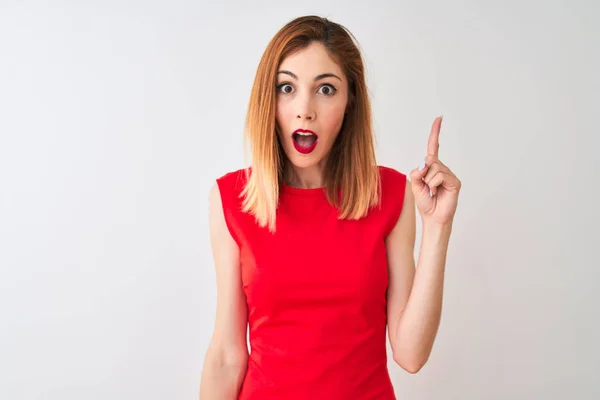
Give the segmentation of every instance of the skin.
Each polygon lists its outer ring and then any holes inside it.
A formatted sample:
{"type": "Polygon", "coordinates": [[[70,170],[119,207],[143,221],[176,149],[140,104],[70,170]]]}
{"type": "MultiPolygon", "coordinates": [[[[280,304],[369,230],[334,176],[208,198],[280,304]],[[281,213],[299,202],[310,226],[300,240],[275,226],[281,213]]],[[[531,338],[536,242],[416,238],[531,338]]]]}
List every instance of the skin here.
{"type": "Polygon", "coordinates": [[[328,154],[332,147],[343,123],[348,97],[348,85],[347,78],[338,64],[331,59],[323,45],[318,42],[314,42],[298,53],[289,56],[281,63],[277,76],[277,85],[278,89],[276,118],[278,129],[278,136],[288,160],[284,176],[287,184],[294,187],[305,188],[323,187],[322,177],[328,154]],[[298,128],[311,130],[318,135],[318,144],[314,151],[309,154],[303,154],[294,149],[292,134],[298,128]]]}
{"type": "Polygon", "coordinates": [[[434,122],[430,132],[424,163],[412,170],[406,184],[403,210],[394,228],[386,240],[386,248],[388,259],[389,283],[388,294],[388,332],[394,360],[404,369],[411,373],[416,373],[423,367],[429,358],[437,333],[441,317],[444,277],[447,251],[460,190],[462,184],[453,172],[438,159],[439,139],[442,117],[437,117],[434,122]],[[421,244],[416,271],[413,255],[415,240],[415,205],[421,217],[422,229],[421,244]]]}
{"type": "Polygon", "coordinates": [[[246,371],[249,354],[246,342],[247,322],[247,309],[245,296],[242,289],[241,282],[240,257],[239,248],[227,228],[221,203],[221,195],[216,183],[211,189],[209,199],[209,226],[211,246],[215,268],[217,285],[217,297],[216,318],[212,337],[204,359],[199,396],[200,400],[230,400],[237,399],[246,371]]]}
{"type": "MultiPolygon", "coordinates": [[[[436,118],[430,132],[425,161],[420,167],[412,170],[406,183],[403,210],[394,228],[385,241],[388,260],[389,281],[388,294],[388,332],[394,359],[399,366],[411,373],[416,373],[424,366],[430,355],[440,322],[446,256],[461,183],[451,170],[440,161],[438,155],[441,118],[436,118]],[[420,251],[416,270],[414,256],[417,209],[423,226],[420,251]]],[[[327,54],[322,45],[316,43],[283,61],[280,69],[293,73],[295,78],[286,73],[278,74],[278,84],[288,82],[289,86],[279,87],[287,93],[278,94],[277,107],[278,134],[290,163],[286,174],[288,185],[304,188],[321,187],[323,168],[329,151],[342,125],[347,102],[347,81],[340,68],[327,54]],[[311,129],[319,135],[319,143],[313,153],[306,155],[298,153],[293,146],[291,134],[297,128],[311,129]],[[332,73],[340,78],[331,77],[313,80],[322,73],[332,73]],[[338,90],[331,97],[325,84],[333,85],[338,90]]],[[[248,350],[246,342],[247,320],[246,300],[241,285],[239,248],[229,232],[224,219],[219,190],[216,184],[211,188],[209,200],[209,217],[210,235],[217,280],[217,306],[214,332],[205,357],[200,389],[200,400],[237,399],[245,375],[248,359],[248,350]]]]}

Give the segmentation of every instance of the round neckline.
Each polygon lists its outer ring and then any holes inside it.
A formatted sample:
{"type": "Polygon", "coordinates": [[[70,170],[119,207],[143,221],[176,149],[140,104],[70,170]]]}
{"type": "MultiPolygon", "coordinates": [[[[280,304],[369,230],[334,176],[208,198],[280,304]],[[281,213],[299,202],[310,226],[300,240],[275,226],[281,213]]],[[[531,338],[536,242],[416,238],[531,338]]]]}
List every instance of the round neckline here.
{"type": "Polygon", "coordinates": [[[325,194],[325,187],[311,188],[298,188],[292,187],[285,183],[281,183],[281,189],[282,193],[286,193],[290,194],[306,196],[316,196],[325,194]]]}

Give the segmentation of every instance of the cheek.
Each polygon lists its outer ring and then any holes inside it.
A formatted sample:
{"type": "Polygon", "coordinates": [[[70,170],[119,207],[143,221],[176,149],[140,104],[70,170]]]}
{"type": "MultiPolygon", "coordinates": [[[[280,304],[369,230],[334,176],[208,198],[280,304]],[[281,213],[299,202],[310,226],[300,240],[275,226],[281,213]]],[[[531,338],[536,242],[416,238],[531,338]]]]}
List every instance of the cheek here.
{"type": "Polygon", "coordinates": [[[344,117],[345,108],[345,104],[341,104],[335,106],[328,109],[323,113],[322,117],[321,122],[326,130],[329,134],[333,135],[337,134],[342,125],[344,117]]]}
{"type": "Polygon", "coordinates": [[[289,124],[293,119],[290,110],[291,108],[282,101],[278,101],[277,105],[276,114],[276,120],[279,127],[286,131],[290,128],[289,124]]]}

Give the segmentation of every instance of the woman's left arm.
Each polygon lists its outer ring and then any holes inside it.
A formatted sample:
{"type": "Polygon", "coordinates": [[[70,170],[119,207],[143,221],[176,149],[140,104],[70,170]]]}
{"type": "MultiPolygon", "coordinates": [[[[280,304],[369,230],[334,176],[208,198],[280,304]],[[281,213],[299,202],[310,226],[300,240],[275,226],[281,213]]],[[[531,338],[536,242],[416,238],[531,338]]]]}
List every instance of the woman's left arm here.
{"type": "Polygon", "coordinates": [[[394,359],[401,367],[411,373],[417,373],[427,361],[431,352],[441,318],[443,287],[446,258],[453,220],[457,205],[461,182],[438,158],[439,140],[441,118],[437,118],[433,123],[428,145],[428,154],[423,165],[411,172],[411,181],[407,180],[402,213],[391,233],[386,239],[389,275],[388,300],[388,331],[394,359]],[[415,204],[422,220],[422,235],[417,267],[415,271],[414,253],[415,235],[415,204]]]}

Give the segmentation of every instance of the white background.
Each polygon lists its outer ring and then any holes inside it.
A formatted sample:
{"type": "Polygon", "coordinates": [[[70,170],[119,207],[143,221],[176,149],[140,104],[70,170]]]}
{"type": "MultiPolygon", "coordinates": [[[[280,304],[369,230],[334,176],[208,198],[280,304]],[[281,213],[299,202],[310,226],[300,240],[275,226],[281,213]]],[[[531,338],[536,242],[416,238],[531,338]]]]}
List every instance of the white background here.
{"type": "Polygon", "coordinates": [[[0,15],[0,399],[196,399],[203,360],[214,322],[216,288],[208,232],[208,191],[218,176],[246,165],[242,145],[243,120],[257,63],[270,38],[287,22],[300,15],[317,14],[343,24],[357,37],[365,58],[374,111],[378,161],[408,174],[424,159],[430,126],[435,116],[444,113],[439,156],[464,182],[448,256],[442,324],[429,363],[416,375],[409,375],[390,361],[390,370],[399,399],[600,399],[599,295],[599,200],[597,156],[600,79],[598,3],[593,1],[360,1],[232,1],[219,4],[199,1],[72,1],[34,2],[1,0],[0,15]]]}

